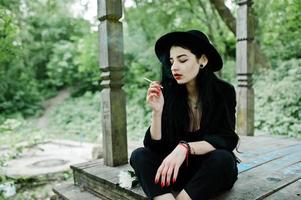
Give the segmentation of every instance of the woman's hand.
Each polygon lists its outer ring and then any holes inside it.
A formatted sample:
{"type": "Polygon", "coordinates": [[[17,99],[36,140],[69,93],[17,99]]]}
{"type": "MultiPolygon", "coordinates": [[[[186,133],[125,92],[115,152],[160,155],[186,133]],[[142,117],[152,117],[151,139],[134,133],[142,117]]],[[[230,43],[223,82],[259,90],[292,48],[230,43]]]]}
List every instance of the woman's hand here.
{"type": "Polygon", "coordinates": [[[161,90],[161,85],[159,84],[160,83],[155,81],[150,84],[150,85],[147,92],[147,96],[146,100],[147,102],[154,112],[161,113],[162,113],[164,103],[164,99],[163,94],[161,90]]]}
{"type": "Polygon", "coordinates": [[[161,176],[161,187],[168,186],[170,185],[171,177],[174,184],[175,180],[176,181],[180,167],[184,161],[186,157],[187,151],[187,149],[181,145],[177,145],[177,147],[164,159],[162,163],[159,167],[156,174],[155,179],[155,183],[158,183],[161,176]]]}

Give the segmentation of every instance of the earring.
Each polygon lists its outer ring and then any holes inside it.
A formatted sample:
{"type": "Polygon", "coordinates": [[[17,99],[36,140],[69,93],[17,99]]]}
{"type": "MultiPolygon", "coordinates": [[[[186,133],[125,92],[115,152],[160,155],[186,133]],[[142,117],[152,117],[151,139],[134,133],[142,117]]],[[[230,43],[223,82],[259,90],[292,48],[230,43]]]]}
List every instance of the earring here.
{"type": "Polygon", "coordinates": [[[200,64],[200,69],[203,69],[205,66],[202,64],[200,64]]]}

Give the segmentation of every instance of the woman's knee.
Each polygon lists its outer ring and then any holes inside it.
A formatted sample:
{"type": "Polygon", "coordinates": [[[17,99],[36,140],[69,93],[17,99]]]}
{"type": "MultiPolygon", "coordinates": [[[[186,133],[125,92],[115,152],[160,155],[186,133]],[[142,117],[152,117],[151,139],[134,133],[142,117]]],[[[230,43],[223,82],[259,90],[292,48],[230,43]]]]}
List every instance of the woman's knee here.
{"type": "Polygon", "coordinates": [[[136,168],[136,166],[141,166],[141,164],[145,163],[145,159],[147,158],[146,153],[147,155],[146,149],[144,147],[140,147],[140,148],[135,149],[132,153],[130,157],[130,165],[134,168],[136,168]]]}
{"type": "Polygon", "coordinates": [[[224,181],[224,188],[227,190],[231,189],[233,185],[237,179],[238,172],[236,164],[236,160],[232,153],[226,150],[224,150],[218,149],[220,150],[215,150],[212,155],[212,160],[214,165],[217,170],[216,169],[216,174],[225,178],[224,181]]]}
{"type": "Polygon", "coordinates": [[[221,149],[217,149],[213,151],[212,151],[209,156],[209,160],[214,164],[219,167],[223,167],[222,166],[226,167],[228,166],[232,168],[232,167],[235,163],[235,159],[231,153],[229,151],[221,149]]]}

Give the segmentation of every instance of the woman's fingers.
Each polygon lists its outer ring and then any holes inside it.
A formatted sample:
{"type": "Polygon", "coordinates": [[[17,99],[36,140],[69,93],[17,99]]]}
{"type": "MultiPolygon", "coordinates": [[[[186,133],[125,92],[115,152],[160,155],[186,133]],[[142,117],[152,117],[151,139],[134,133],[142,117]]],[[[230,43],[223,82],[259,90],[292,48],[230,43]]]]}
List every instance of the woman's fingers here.
{"type": "Polygon", "coordinates": [[[175,166],[173,166],[171,165],[167,171],[166,178],[166,186],[169,186],[171,182],[171,179],[175,166]]]}
{"type": "Polygon", "coordinates": [[[156,90],[161,91],[160,85],[151,85],[150,84],[149,89],[158,89],[156,90]]]}
{"type": "Polygon", "coordinates": [[[151,98],[156,97],[156,98],[160,96],[157,94],[151,94],[149,95],[148,95],[146,100],[148,101],[146,102],[149,102],[153,100],[153,99],[151,98]]]}
{"type": "Polygon", "coordinates": [[[169,168],[169,166],[168,165],[164,165],[164,166],[161,173],[161,187],[167,186],[166,182],[166,178],[167,172],[169,168]]]}
{"type": "Polygon", "coordinates": [[[173,175],[172,183],[175,183],[178,175],[179,170],[179,166],[176,165],[174,168],[173,175]]]}
{"type": "Polygon", "coordinates": [[[162,87],[162,86],[159,81],[152,81],[154,82],[150,83],[150,86],[154,86],[159,88],[160,90],[162,87]]]}
{"type": "Polygon", "coordinates": [[[156,174],[155,179],[155,183],[158,183],[160,179],[161,173],[163,169],[164,165],[163,164],[163,162],[159,167],[156,174]]]}
{"type": "Polygon", "coordinates": [[[173,181],[175,176],[174,174],[176,173],[176,177],[177,176],[179,168],[174,164],[169,165],[162,163],[158,169],[155,177],[155,181],[156,185],[158,182],[161,186],[162,187],[166,186],[167,187],[171,184],[171,180],[174,184],[175,181],[173,181]],[[172,176],[173,174],[173,178],[172,176]]]}
{"type": "Polygon", "coordinates": [[[148,95],[152,93],[160,93],[161,92],[160,89],[158,89],[154,87],[150,88],[148,90],[148,95]]]}
{"type": "Polygon", "coordinates": [[[151,99],[152,101],[152,97],[160,97],[161,93],[159,92],[161,91],[155,88],[150,88],[148,91],[148,93],[146,99],[148,103],[151,99]]]}

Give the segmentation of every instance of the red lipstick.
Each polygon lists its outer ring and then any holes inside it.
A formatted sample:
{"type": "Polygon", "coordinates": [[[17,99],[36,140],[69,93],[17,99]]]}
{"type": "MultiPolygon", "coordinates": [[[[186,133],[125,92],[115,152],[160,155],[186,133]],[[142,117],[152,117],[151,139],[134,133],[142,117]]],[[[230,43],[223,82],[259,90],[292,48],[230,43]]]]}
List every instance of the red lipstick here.
{"type": "Polygon", "coordinates": [[[180,80],[182,76],[182,74],[175,73],[174,75],[173,73],[173,75],[176,80],[180,80]]]}

